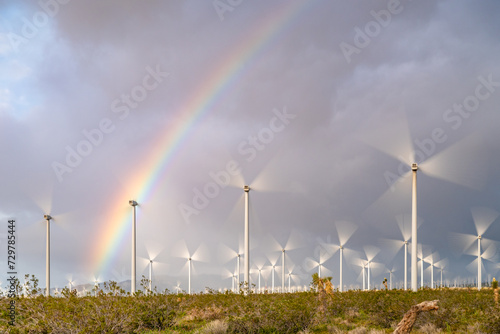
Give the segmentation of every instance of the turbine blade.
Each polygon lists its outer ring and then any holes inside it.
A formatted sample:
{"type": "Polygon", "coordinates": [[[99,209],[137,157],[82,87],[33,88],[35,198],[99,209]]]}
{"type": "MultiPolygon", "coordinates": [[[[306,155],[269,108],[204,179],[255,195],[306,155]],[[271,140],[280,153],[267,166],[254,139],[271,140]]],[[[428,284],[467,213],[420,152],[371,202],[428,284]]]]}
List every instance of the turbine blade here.
{"type": "Polygon", "coordinates": [[[377,114],[363,129],[361,133],[357,136],[359,140],[372,147],[406,164],[415,162],[414,151],[413,145],[410,134],[407,118],[404,109],[401,109],[390,112],[385,112],[382,114],[377,114]],[[385,131],[380,131],[381,126],[385,131]],[[388,123],[392,126],[387,126],[388,123]]]}
{"type": "Polygon", "coordinates": [[[478,235],[482,236],[495,220],[498,218],[499,214],[497,211],[488,208],[480,207],[473,207],[471,211],[473,219],[478,235]]]}
{"type": "MultiPolygon", "coordinates": [[[[365,211],[365,215],[368,217],[392,217],[403,212],[407,212],[411,211],[411,189],[412,185],[411,170],[408,169],[397,181],[388,180],[387,188],[365,211]]],[[[391,220],[386,220],[388,224],[390,221],[391,220]]],[[[380,225],[381,221],[376,223],[380,225]]],[[[382,226],[379,228],[383,228],[386,226],[382,226]]]]}
{"type": "Polygon", "coordinates": [[[476,190],[482,189],[485,183],[487,175],[487,160],[486,151],[478,148],[483,146],[478,135],[471,135],[452,145],[425,161],[419,166],[424,173],[433,177],[444,180],[476,190]],[[465,155],[468,159],[463,159],[465,155]]]}
{"type": "Polygon", "coordinates": [[[153,260],[154,261],[158,256],[165,248],[165,246],[158,242],[154,240],[150,240],[145,243],[145,245],[146,251],[148,255],[149,260],[153,260]]]}
{"type": "MultiPolygon", "coordinates": [[[[478,271],[478,260],[476,257],[470,264],[466,266],[467,271],[471,272],[472,273],[477,273],[478,271]]],[[[482,263],[481,269],[484,273],[483,266],[484,266],[482,263]]]]}
{"type": "Polygon", "coordinates": [[[171,253],[172,256],[182,258],[188,259],[190,257],[190,253],[186,243],[185,239],[180,239],[173,247],[171,253]]]}
{"type": "Polygon", "coordinates": [[[352,236],[354,234],[358,227],[356,224],[346,221],[336,221],[335,225],[339,240],[341,245],[344,246],[352,236]]]}
{"type": "Polygon", "coordinates": [[[311,271],[318,267],[320,264],[316,261],[309,257],[304,260],[303,267],[306,271],[310,272],[311,271]]]}
{"type": "Polygon", "coordinates": [[[295,229],[292,229],[289,237],[286,243],[285,248],[286,251],[292,250],[303,247],[303,239],[301,234],[294,228],[295,229]]]}
{"type": "MultiPolygon", "coordinates": [[[[470,254],[467,252],[469,252],[475,242],[477,242],[477,236],[466,234],[461,233],[451,232],[449,237],[450,241],[450,245],[457,251],[463,254],[470,254]]],[[[473,255],[473,252],[472,254],[469,255],[473,255]]],[[[477,253],[477,248],[476,251],[477,253]]]]}
{"type": "Polygon", "coordinates": [[[197,250],[193,253],[192,257],[193,261],[204,262],[208,262],[209,260],[209,254],[208,247],[203,243],[201,244],[200,244],[197,250]]]}
{"type": "Polygon", "coordinates": [[[286,156],[287,152],[285,151],[280,151],[270,160],[268,161],[266,165],[254,179],[251,183],[251,187],[260,192],[272,192],[276,193],[281,192],[290,192],[292,185],[290,181],[282,171],[288,169],[289,169],[289,162],[290,158],[286,156]]]}
{"type": "Polygon", "coordinates": [[[219,243],[219,249],[218,256],[220,261],[224,264],[236,258],[238,254],[236,251],[226,245],[221,243],[220,245],[219,243]]]}
{"type": "Polygon", "coordinates": [[[380,246],[386,250],[386,252],[384,252],[385,258],[389,262],[393,260],[394,258],[404,246],[404,241],[400,240],[388,239],[386,239],[382,238],[384,239],[379,239],[379,242],[380,246]]]}
{"type": "Polygon", "coordinates": [[[411,237],[411,227],[412,221],[411,214],[401,214],[396,216],[396,219],[402,236],[404,240],[408,241],[411,237]]]}
{"type": "Polygon", "coordinates": [[[380,252],[380,248],[374,246],[368,245],[366,246],[364,246],[363,249],[364,251],[368,261],[370,261],[380,252]]]}
{"type": "Polygon", "coordinates": [[[483,240],[483,246],[485,247],[485,251],[481,254],[481,258],[486,259],[484,260],[494,261],[497,254],[497,251],[496,242],[486,239],[487,240],[483,240]]]}
{"type": "Polygon", "coordinates": [[[328,260],[332,257],[332,253],[331,255],[324,247],[320,247],[318,256],[319,260],[318,262],[321,264],[325,263],[328,260]]]}

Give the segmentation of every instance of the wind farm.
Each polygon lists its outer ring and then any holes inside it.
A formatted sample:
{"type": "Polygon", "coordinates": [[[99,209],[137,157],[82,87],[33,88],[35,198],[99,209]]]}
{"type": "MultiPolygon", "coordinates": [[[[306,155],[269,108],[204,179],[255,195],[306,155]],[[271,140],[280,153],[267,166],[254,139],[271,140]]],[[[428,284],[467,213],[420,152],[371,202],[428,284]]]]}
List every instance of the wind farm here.
{"type": "MultiPolygon", "coordinates": [[[[459,296],[468,294],[470,332],[496,332],[493,316],[498,298],[494,283],[500,276],[500,121],[499,20],[500,5],[495,0],[428,3],[411,1],[339,3],[319,0],[261,1],[218,0],[210,1],[84,1],[43,0],[30,2],[3,1],[0,5],[0,150],[2,154],[0,192],[0,249],[4,250],[0,262],[0,302],[12,315],[28,331],[67,332],[75,329],[51,328],[51,318],[74,301],[104,311],[126,333],[140,328],[194,332],[219,320],[227,325],[226,332],[297,332],[369,330],[393,331],[405,313],[418,302],[442,299],[439,309],[425,317],[439,330],[460,332],[466,327],[445,316],[459,296]],[[119,299],[138,317],[123,319],[117,309],[119,299]],[[277,325],[280,318],[296,324],[287,329],[277,325]],[[196,305],[205,298],[212,303],[196,305]]],[[[86,322],[82,330],[95,333],[102,324],[86,322]]],[[[0,317],[0,333],[8,325],[10,313],[0,317]]]]}

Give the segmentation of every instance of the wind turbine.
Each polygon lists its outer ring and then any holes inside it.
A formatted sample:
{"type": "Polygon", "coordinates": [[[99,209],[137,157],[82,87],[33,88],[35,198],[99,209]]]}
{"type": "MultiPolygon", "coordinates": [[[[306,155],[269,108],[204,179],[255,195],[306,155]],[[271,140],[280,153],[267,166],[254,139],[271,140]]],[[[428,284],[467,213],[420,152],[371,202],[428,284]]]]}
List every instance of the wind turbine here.
{"type": "MultiPolygon", "coordinates": [[[[398,168],[398,174],[386,171],[384,175],[389,188],[376,202],[396,197],[390,194],[399,188],[398,184],[411,174],[411,214],[412,218],[411,255],[411,287],[413,291],[417,292],[417,256],[418,252],[417,227],[417,171],[423,171],[426,175],[463,186],[475,189],[479,189],[483,186],[486,174],[486,168],[477,163],[485,159],[486,155],[476,148],[481,146],[477,136],[469,136],[436,153],[440,149],[440,145],[446,140],[442,133],[434,132],[431,138],[418,139],[412,140],[406,118],[400,113],[388,115],[391,119],[391,127],[387,129],[384,136],[380,135],[379,128],[370,123],[370,127],[364,131],[361,139],[367,144],[384,153],[400,161],[398,168]],[[464,152],[467,152],[467,159],[463,159],[464,152]]],[[[389,205],[394,208],[394,201],[389,200],[389,205]]]]}
{"type": "Polygon", "coordinates": [[[242,254],[241,248],[237,251],[223,244],[219,244],[219,257],[221,260],[223,264],[224,264],[232,260],[232,259],[236,259],[236,261],[237,285],[236,289],[238,293],[240,289],[240,282],[241,282],[240,278],[241,268],[240,270],[241,256],[241,252],[242,254]]]}
{"type": "Polygon", "coordinates": [[[245,247],[244,268],[244,290],[246,294],[250,286],[250,267],[249,263],[250,255],[249,227],[249,195],[250,187],[247,185],[244,186],[245,200],[245,216],[244,220],[245,232],[244,249],[245,247]]]}
{"type": "Polygon", "coordinates": [[[75,282],[72,275],[70,274],[71,275],[67,275],[66,277],[68,281],[68,285],[70,293],[71,293],[72,289],[73,285],[74,287],[75,282]]]}
{"type": "Polygon", "coordinates": [[[231,292],[233,292],[233,294],[236,290],[235,289],[235,285],[236,277],[235,273],[225,268],[224,267],[222,275],[222,279],[226,279],[230,278],[231,280],[231,292]]]}
{"type": "MultiPolygon", "coordinates": [[[[325,262],[332,257],[332,255],[326,248],[325,250],[324,242],[320,240],[318,247],[317,245],[314,252],[315,254],[314,258],[308,257],[304,260],[304,267],[306,271],[310,271],[316,268],[318,268],[318,276],[322,278],[322,275],[321,270],[325,262]],[[317,260],[314,259],[319,259],[317,260]]],[[[332,272],[325,268],[324,269],[330,271],[328,272],[332,272]]]]}
{"type": "Polygon", "coordinates": [[[448,260],[446,259],[442,259],[435,263],[435,266],[440,269],[440,286],[442,289],[443,285],[443,272],[445,268],[446,268],[448,264],[448,260]]]}
{"type": "Polygon", "coordinates": [[[288,277],[288,293],[291,293],[291,280],[294,280],[294,282],[300,282],[300,278],[299,280],[298,275],[293,273],[294,266],[292,265],[290,269],[289,268],[288,277]]]}
{"type": "Polygon", "coordinates": [[[47,223],[46,244],[46,297],[50,296],[50,220],[54,219],[48,214],[45,214],[44,217],[47,223]]]}
{"type": "Polygon", "coordinates": [[[258,273],[258,292],[260,293],[262,292],[261,287],[261,281],[263,274],[267,276],[267,271],[265,265],[265,260],[258,260],[254,262],[256,267],[254,271],[254,272],[258,273]]]}
{"type": "Polygon", "coordinates": [[[99,277],[94,276],[92,279],[92,280],[94,284],[94,297],[97,297],[98,292],[99,288],[99,282],[100,282],[103,280],[99,277]]]}
{"type": "Polygon", "coordinates": [[[497,250],[494,241],[489,239],[485,239],[483,236],[494,221],[498,218],[499,214],[497,211],[482,207],[475,207],[471,209],[473,221],[476,229],[477,235],[457,233],[452,233],[452,239],[460,244],[464,245],[462,250],[465,254],[478,256],[477,258],[472,264],[477,261],[477,286],[478,290],[481,290],[482,280],[482,259],[489,260],[493,260],[497,250]],[[477,253],[474,254],[474,249],[473,244],[477,239],[477,253]],[[482,244],[485,250],[482,254],[482,244]]]}
{"type": "Polygon", "coordinates": [[[177,284],[174,288],[174,289],[176,292],[176,294],[179,294],[180,290],[181,292],[182,290],[180,286],[180,282],[177,282],[177,284]]]}
{"type": "Polygon", "coordinates": [[[370,265],[375,268],[380,266],[379,265],[378,263],[373,262],[373,260],[380,251],[380,249],[374,246],[364,246],[363,248],[366,256],[367,262],[366,261],[367,267],[367,274],[368,290],[370,290],[371,289],[370,284],[371,286],[370,273],[371,275],[370,265]]]}
{"type": "Polygon", "coordinates": [[[389,274],[389,290],[392,290],[392,280],[393,274],[396,270],[397,271],[395,267],[391,268],[393,269],[389,269],[387,270],[389,274]]]}
{"type": "Polygon", "coordinates": [[[431,278],[431,289],[434,289],[434,267],[438,267],[435,265],[439,262],[437,262],[439,259],[439,253],[437,252],[433,252],[435,253],[432,253],[425,258],[424,257],[424,261],[430,264],[431,278]]]}
{"type": "Polygon", "coordinates": [[[129,206],[130,204],[133,208],[133,212],[132,233],[132,244],[131,265],[131,294],[133,295],[136,291],[136,208],[138,204],[135,200],[129,200],[129,206]]]}
{"type": "Polygon", "coordinates": [[[149,292],[152,293],[152,288],[154,287],[153,280],[154,278],[153,273],[153,263],[157,271],[162,269],[165,270],[168,268],[168,264],[158,260],[159,257],[166,247],[162,244],[154,240],[150,240],[145,242],[145,246],[147,254],[147,258],[141,257],[144,264],[149,267],[149,292]]]}
{"type": "Polygon", "coordinates": [[[360,258],[353,261],[355,262],[353,263],[355,266],[359,266],[361,268],[361,272],[358,277],[358,282],[361,275],[362,279],[362,291],[365,291],[366,289],[366,275],[365,270],[367,265],[367,261],[363,259],[360,258]]]}
{"type": "MultiPolygon", "coordinates": [[[[300,235],[296,230],[292,230],[288,239],[286,243],[283,244],[278,242],[276,239],[271,236],[268,244],[270,244],[272,248],[271,251],[275,252],[280,251],[281,253],[282,262],[281,271],[282,277],[281,284],[282,282],[281,291],[284,292],[285,290],[285,280],[286,280],[285,276],[286,268],[285,264],[286,252],[300,247],[300,235]]],[[[273,264],[273,260],[269,259],[272,264],[273,264]]]]}
{"type": "Polygon", "coordinates": [[[323,244],[332,257],[338,250],[340,254],[339,279],[339,291],[343,293],[343,263],[344,251],[353,253],[353,251],[349,249],[345,248],[345,246],[349,240],[358,228],[356,224],[346,221],[338,221],[334,223],[337,234],[339,242],[338,244],[327,243],[323,244]]]}
{"type": "MultiPolygon", "coordinates": [[[[389,251],[391,254],[391,260],[404,246],[404,290],[407,290],[407,286],[408,280],[407,276],[408,272],[407,262],[408,258],[408,247],[409,241],[411,237],[411,225],[408,229],[407,223],[411,221],[410,217],[407,215],[399,215],[395,217],[400,231],[401,233],[402,239],[395,240],[393,239],[381,239],[381,243],[385,246],[389,246],[389,251]]],[[[422,221],[418,218],[418,225],[419,227],[422,221]]]]}
{"type": "Polygon", "coordinates": [[[190,252],[184,239],[182,239],[174,248],[173,252],[173,256],[186,259],[187,261],[185,265],[188,267],[188,294],[191,294],[191,272],[193,268],[192,261],[202,262],[206,262],[206,256],[203,255],[208,253],[207,252],[204,245],[200,243],[200,245],[196,251],[192,253],[190,252]]]}

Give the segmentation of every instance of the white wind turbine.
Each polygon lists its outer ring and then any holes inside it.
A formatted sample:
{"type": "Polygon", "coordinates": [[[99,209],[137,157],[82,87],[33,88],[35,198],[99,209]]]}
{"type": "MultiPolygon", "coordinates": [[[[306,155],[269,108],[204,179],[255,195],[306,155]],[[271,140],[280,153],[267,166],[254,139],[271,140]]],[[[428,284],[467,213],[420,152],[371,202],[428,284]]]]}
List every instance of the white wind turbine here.
{"type": "MultiPolygon", "coordinates": [[[[301,239],[300,235],[296,230],[292,230],[288,239],[286,243],[280,243],[275,239],[271,235],[269,239],[268,245],[271,245],[271,252],[281,252],[281,257],[282,261],[281,266],[281,272],[282,276],[281,283],[282,283],[281,290],[283,292],[285,291],[286,271],[286,260],[285,260],[287,256],[286,252],[292,250],[299,248],[301,244],[301,239]]],[[[272,264],[274,262],[270,259],[269,259],[272,264]]]]}
{"type": "Polygon", "coordinates": [[[224,244],[220,244],[219,247],[219,257],[223,264],[224,264],[234,259],[236,259],[236,274],[237,280],[236,291],[239,292],[241,279],[240,280],[241,268],[240,269],[241,260],[242,248],[239,248],[238,251],[237,251],[232,248],[231,248],[224,244]]]}
{"type": "Polygon", "coordinates": [[[188,271],[188,294],[191,294],[191,274],[192,270],[194,270],[192,262],[194,261],[199,262],[206,262],[208,253],[204,244],[200,244],[200,246],[194,252],[190,252],[184,238],[177,243],[172,252],[173,256],[181,258],[188,260],[187,261],[184,267],[188,266],[187,267],[188,271]]]}
{"type": "Polygon", "coordinates": [[[394,272],[398,271],[397,270],[395,266],[393,266],[392,269],[387,269],[387,271],[389,274],[389,290],[392,290],[392,280],[394,272]]]}
{"type": "Polygon", "coordinates": [[[432,253],[426,257],[424,259],[425,262],[429,263],[430,267],[429,268],[431,272],[431,289],[434,289],[434,267],[437,267],[437,264],[439,260],[439,253],[437,252],[433,252],[435,253],[432,253]]]}
{"type": "MultiPolygon", "coordinates": [[[[284,180],[280,177],[283,169],[282,160],[279,155],[276,155],[261,171],[251,182],[244,178],[242,174],[232,175],[232,177],[228,176],[228,182],[230,186],[239,188],[243,187],[244,193],[244,250],[243,254],[244,260],[244,283],[246,288],[251,287],[250,276],[250,224],[254,224],[254,218],[250,222],[250,217],[251,205],[249,197],[250,189],[253,192],[257,191],[258,193],[269,192],[289,192],[289,180],[284,180]]],[[[255,212],[252,209],[252,216],[256,216],[255,212]]]]}
{"type": "Polygon", "coordinates": [[[263,277],[267,277],[268,273],[268,271],[265,265],[265,260],[260,259],[254,262],[256,267],[253,272],[258,274],[258,280],[257,278],[258,283],[257,288],[258,286],[258,293],[260,293],[262,292],[261,283],[263,277]]]}
{"type": "Polygon", "coordinates": [[[71,292],[75,284],[75,280],[73,279],[73,275],[69,274],[67,275],[66,276],[67,281],[68,283],[68,288],[71,294],[71,292]]]}
{"type": "Polygon", "coordinates": [[[445,268],[446,268],[448,264],[448,260],[446,258],[440,260],[435,263],[436,269],[437,267],[440,271],[440,286],[442,289],[443,285],[443,272],[445,268]]]}
{"type": "Polygon", "coordinates": [[[145,243],[145,246],[147,254],[147,258],[139,257],[143,265],[143,269],[148,268],[149,285],[148,283],[149,292],[152,293],[154,284],[153,283],[153,262],[157,266],[164,267],[168,266],[166,264],[157,260],[157,259],[164,249],[165,247],[159,243],[151,240],[145,243]]]}
{"type": "Polygon", "coordinates": [[[387,171],[383,174],[390,188],[375,202],[385,202],[390,207],[394,207],[395,198],[401,200],[406,192],[408,185],[402,185],[406,188],[402,190],[401,181],[408,178],[411,173],[411,213],[412,217],[411,254],[411,289],[416,292],[418,288],[417,279],[417,247],[418,243],[417,234],[417,171],[422,171],[429,176],[474,189],[479,189],[483,186],[486,175],[486,167],[482,166],[478,161],[486,161],[486,154],[476,148],[481,146],[477,136],[470,136],[436,153],[440,149],[446,138],[443,133],[434,133],[432,138],[426,138],[422,140],[417,139],[413,142],[411,138],[408,123],[405,116],[400,113],[395,115],[391,115],[391,127],[386,129],[383,136],[380,135],[380,129],[371,123],[369,128],[364,131],[361,139],[369,145],[398,160],[400,163],[397,169],[397,173],[387,171]],[[467,159],[464,159],[464,151],[467,155],[467,159]]]}
{"type": "Polygon", "coordinates": [[[231,271],[225,268],[223,268],[222,277],[223,280],[231,278],[231,292],[235,293],[236,291],[235,287],[235,283],[237,279],[235,272],[231,272],[231,271]]]}
{"type": "Polygon", "coordinates": [[[290,266],[288,273],[288,293],[290,293],[292,292],[291,285],[291,280],[293,280],[296,284],[300,283],[299,275],[294,273],[293,274],[294,266],[295,265],[290,265],[289,268],[290,266]]]}
{"type": "Polygon", "coordinates": [[[326,268],[324,268],[324,263],[333,256],[325,247],[325,242],[320,240],[319,245],[316,247],[314,252],[315,254],[314,258],[308,257],[304,260],[303,268],[307,271],[311,271],[316,268],[318,268],[318,276],[322,278],[322,267],[325,272],[329,276],[332,272],[326,268]]]}
{"type": "Polygon", "coordinates": [[[174,291],[175,289],[176,294],[180,294],[178,293],[183,291],[182,290],[180,286],[180,281],[179,283],[178,281],[176,286],[174,286],[174,291]]]}
{"type": "MultiPolygon", "coordinates": [[[[408,249],[409,241],[411,237],[411,215],[401,214],[403,215],[397,215],[396,218],[401,235],[402,239],[381,239],[381,244],[388,250],[389,258],[391,261],[404,246],[404,279],[403,283],[404,287],[404,290],[407,290],[407,286],[408,280],[407,276],[408,272],[407,262],[408,258],[408,249]]],[[[419,217],[417,220],[418,222],[417,226],[419,227],[422,221],[419,217]]]]}
{"type": "Polygon", "coordinates": [[[462,252],[468,255],[478,256],[477,259],[472,262],[468,267],[469,270],[472,265],[476,265],[477,261],[477,286],[478,290],[481,290],[482,280],[482,259],[493,261],[497,251],[496,244],[493,240],[483,238],[483,236],[494,221],[498,218],[499,214],[497,211],[488,208],[480,207],[476,207],[471,209],[473,221],[476,229],[477,235],[457,233],[452,233],[452,240],[462,246],[462,252]],[[477,239],[477,252],[474,251],[473,245],[477,239]],[[485,248],[484,252],[482,252],[482,248],[485,248]]]}
{"type": "MultiPolygon", "coordinates": [[[[355,265],[360,265],[360,263],[362,267],[363,283],[365,280],[365,267],[366,269],[366,275],[367,289],[371,291],[371,275],[373,272],[376,276],[382,269],[383,271],[384,266],[378,262],[374,262],[373,260],[381,250],[377,247],[368,245],[363,247],[364,252],[366,257],[365,259],[360,259],[357,261],[355,261],[355,265]],[[375,272],[372,271],[375,270],[375,272]]],[[[365,284],[362,285],[365,287],[365,284]]]]}
{"type": "Polygon", "coordinates": [[[361,277],[362,279],[362,291],[365,291],[366,289],[366,272],[367,260],[359,258],[354,260],[353,264],[361,268],[361,271],[358,277],[358,282],[361,277]]]}
{"type": "Polygon", "coordinates": [[[138,204],[135,200],[129,200],[129,205],[133,207],[132,226],[132,231],[131,264],[131,294],[133,295],[136,291],[136,219],[137,215],[136,208],[138,204]]]}
{"type": "Polygon", "coordinates": [[[332,257],[338,250],[340,254],[339,277],[339,291],[342,292],[343,290],[343,260],[345,252],[350,253],[352,256],[355,252],[345,247],[345,246],[349,240],[358,228],[356,224],[346,221],[338,221],[334,223],[337,234],[339,242],[338,244],[327,243],[323,244],[332,257]]]}

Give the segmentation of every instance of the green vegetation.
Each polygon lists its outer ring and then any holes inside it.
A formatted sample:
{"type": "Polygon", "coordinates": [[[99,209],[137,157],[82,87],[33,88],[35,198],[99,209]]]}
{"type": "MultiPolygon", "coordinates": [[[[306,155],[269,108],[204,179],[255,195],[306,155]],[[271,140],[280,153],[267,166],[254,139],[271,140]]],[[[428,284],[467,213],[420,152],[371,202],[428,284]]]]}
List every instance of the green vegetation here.
{"type": "Polygon", "coordinates": [[[500,313],[492,289],[484,289],[479,292],[473,289],[425,289],[416,293],[397,290],[339,292],[329,289],[330,278],[323,279],[313,276],[313,282],[319,290],[313,289],[309,292],[278,294],[249,294],[217,293],[208,288],[208,293],[192,295],[150,292],[129,296],[113,282],[108,282],[103,290],[98,291],[97,296],[77,297],[74,291],[64,290],[61,297],[45,297],[40,294],[36,280],[33,276],[28,294],[21,298],[16,298],[16,326],[8,326],[10,298],[0,297],[0,333],[222,333],[342,333],[346,332],[361,333],[391,333],[404,314],[411,306],[427,300],[439,300],[439,311],[422,313],[415,324],[415,333],[447,332],[452,333],[500,333],[500,313]]]}

